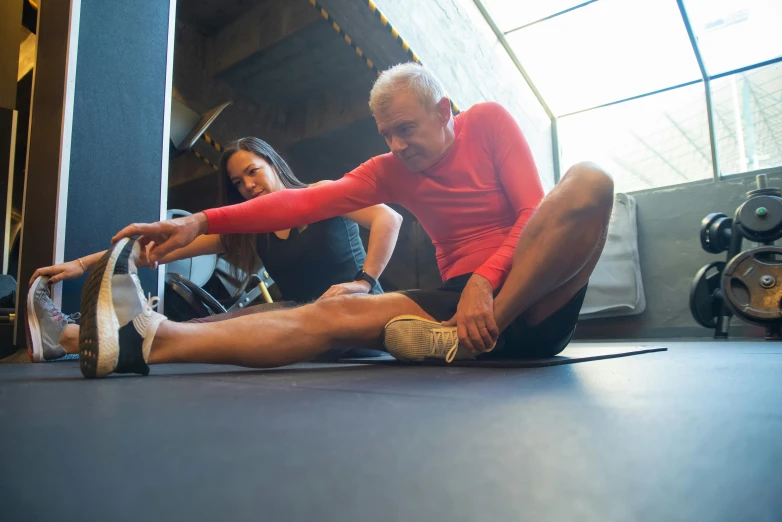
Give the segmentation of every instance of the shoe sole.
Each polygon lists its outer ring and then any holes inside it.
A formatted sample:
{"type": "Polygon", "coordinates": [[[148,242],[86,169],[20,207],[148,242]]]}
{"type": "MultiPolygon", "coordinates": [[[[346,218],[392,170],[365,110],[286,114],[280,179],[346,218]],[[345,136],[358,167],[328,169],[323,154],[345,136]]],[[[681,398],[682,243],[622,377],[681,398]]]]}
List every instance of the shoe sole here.
{"type": "Polygon", "coordinates": [[[34,297],[41,284],[46,284],[43,277],[39,276],[33,283],[28,292],[27,299],[27,306],[25,311],[26,317],[26,328],[28,343],[27,348],[28,356],[31,362],[35,363],[40,362],[45,362],[43,351],[42,336],[41,328],[37,316],[34,312],[34,297]]]}
{"type": "Polygon", "coordinates": [[[81,303],[81,319],[79,339],[79,354],[80,366],[83,376],[87,378],[105,377],[116,369],[119,356],[119,323],[114,308],[112,296],[112,279],[117,261],[130,239],[124,238],[115,244],[96,264],[83,289],[81,303]]]}

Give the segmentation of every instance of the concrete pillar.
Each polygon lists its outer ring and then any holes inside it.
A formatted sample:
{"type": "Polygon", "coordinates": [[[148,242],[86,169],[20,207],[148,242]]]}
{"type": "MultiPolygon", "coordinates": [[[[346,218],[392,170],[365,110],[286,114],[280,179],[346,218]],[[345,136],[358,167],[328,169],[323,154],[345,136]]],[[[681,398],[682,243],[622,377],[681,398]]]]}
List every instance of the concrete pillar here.
{"type": "MultiPolygon", "coordinates": [[[[129,0],[121,3],[101,0],[49,0],[41,3],[38,22],[38,53],[34,81],[23,214],[16,335],[17,346],[26,344],[23,321],[28,279],[37,267],[67,261],[108,248],[112,234],[133,221],[156,221],[165,215],[168,169],[169,130],[175,9],[176,0],[129,0]]],[[[55,286],[54,299],[68,314],[78,310],[84,277],[55,286]]],[[[162,296],[162,271],[141,270],[140,277],[145,291],[162,296]]]]}

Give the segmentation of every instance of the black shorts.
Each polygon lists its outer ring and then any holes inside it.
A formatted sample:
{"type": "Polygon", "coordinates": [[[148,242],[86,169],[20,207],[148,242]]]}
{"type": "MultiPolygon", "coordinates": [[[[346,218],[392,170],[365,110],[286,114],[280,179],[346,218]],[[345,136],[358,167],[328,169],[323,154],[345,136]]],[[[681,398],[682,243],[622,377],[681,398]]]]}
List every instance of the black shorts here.
{"type": "MultiPolygon", "coordinates": [[[[502,359],[532,357],[551,357],[561,352],[569,343],[573,335],[587,289],[586,284],[572,299],[556,312],[537,325],[529,327],[522,317],[517,317],[501,335],[496,347],[493,351],[480,355],[481,358],[502,359]]],[[[462,291],[472,274],[468,273],[448,280],[440,288],[432,290],[410,290],[400,292],[412,300],[437,321],[448,321],[456,312],[462,291]]]]}

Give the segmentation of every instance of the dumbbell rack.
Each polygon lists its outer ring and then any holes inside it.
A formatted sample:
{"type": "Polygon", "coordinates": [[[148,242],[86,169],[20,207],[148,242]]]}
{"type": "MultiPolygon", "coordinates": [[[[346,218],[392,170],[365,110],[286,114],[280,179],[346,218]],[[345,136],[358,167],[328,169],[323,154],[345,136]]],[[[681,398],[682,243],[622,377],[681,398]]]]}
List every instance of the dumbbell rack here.
{"type": "Polygon", "coordinates": [[[693,316],[698,323],[707,328],[714,328],[716,340],[728,338],[731,319],[734,315],[747,322],[765,327],[767,340],[782,340],[782,248],[775,246],[775,242],[782,237],[782,193],[780,189],[768,186],[766,174],[761,174],[756,177],[757,188],[748,192],[746,201],[737,208],[733,219],[722,213],[711,213],[703,219],[700,234],[701,245],[707,252],[715,254],[727,252],[726,262],[718,261],[710,263],[699,270],[692,284],[690,295],[690,305],[693,316]],[[741,252],[744,239],[757,243],[758,247],[741,252]]]}

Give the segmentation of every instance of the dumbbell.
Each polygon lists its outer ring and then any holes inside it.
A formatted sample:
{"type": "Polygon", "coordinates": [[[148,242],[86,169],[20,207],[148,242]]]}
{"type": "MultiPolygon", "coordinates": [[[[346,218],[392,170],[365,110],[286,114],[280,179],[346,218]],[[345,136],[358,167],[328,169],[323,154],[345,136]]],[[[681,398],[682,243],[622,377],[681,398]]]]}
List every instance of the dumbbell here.
{"type": "Polygon", "coordinates": [[[700,235],[701,245],[705,251],[714,254],[718,254],[725,251],[729,248],[732,231],[733,220],[726,215],[721,213],[711,213],[702,220],[700,235]]]}

